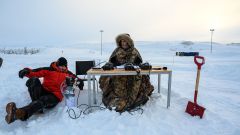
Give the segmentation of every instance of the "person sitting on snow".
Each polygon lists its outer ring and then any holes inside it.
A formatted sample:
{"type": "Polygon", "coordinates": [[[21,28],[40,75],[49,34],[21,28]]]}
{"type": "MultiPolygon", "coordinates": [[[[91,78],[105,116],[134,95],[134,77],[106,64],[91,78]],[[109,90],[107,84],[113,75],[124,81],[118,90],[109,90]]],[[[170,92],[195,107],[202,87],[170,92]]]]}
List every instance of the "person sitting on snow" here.
{"type": "MultiPolygon", "coordinates": [[[[110,109],[115,108],[115,111],[119,112],[130,111],[130,110],[135,108],[136,107],[144,104],[148,101],[149,97],[154,89],[155,88],[151,85],[150,80],[148,75],[144,75],[138,74],[139,75],[111,76],[101,76],[99,81],[100,85],[100,89],[101,88],[103,92],[102,101],[105,106],[110,109]]],[[[116,66],[125,65],[125,69],[127,68],[134,69],[133,65],[140,65],[142,62],[142,58],[140,54],[136,48],[134,46],[133,40],[131,39],[129,34],[121,34],[116,37],[116,41],[117,47],[113,52],[109,59],[109,62],[105,64],[102,68],[105,70],[112,69],[116,66]]]]}
{"type": "Polygon", "coordinates": [[[35,113],[43,113],[43,109],[49,109],[55,107],[58,103],[62,101],[63,97],[63,96],[60,89],[61,84],[66,80],[66,77],[71,77],[75,79],[77,78],[79,82],[78,87],[82,90],[84,85],[83,81],[67,69],[67,61],[64,57],[60,57],[56,62],[52,62],[50,66],[51,67],[45,67],[34,69],[25,68],[19,71],[19,77],[22,78],[25,76],[29,78],[26,83],[32,102],[26,106],[25,106],[21,108],[17,108],[15,103],[11,102],[6,105],[6,110],[7,114],[5,118],[6,122],[9,124],[15,121],[16,120],[20,120],[25,121],[35,113]],[[40,78],[43,77],[43,82],[42,85],[39,79],[40,78]]]}

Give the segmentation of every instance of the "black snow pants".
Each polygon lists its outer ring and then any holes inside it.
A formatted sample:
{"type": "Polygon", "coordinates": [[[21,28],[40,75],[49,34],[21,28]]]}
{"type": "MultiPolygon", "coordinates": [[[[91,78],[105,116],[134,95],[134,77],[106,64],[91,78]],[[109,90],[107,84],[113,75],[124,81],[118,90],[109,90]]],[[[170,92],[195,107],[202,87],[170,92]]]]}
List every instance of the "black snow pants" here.
{"type": "Polygon", "coordinates": [[[27,80],[26,85],[28,88],[29,93],[32,100],[32,102],[28,105],[21,108],[19,109],[23,109],[26,113],[25,118],[22,120],[26,120],[30,117],[35,113],[39,112],[43,112],[43,109],[49,109],[54,107],[60,102],[58,98],[52,93],[49,92],[44,89],[39,79],[37,78],[31,78],[27,80]]]}

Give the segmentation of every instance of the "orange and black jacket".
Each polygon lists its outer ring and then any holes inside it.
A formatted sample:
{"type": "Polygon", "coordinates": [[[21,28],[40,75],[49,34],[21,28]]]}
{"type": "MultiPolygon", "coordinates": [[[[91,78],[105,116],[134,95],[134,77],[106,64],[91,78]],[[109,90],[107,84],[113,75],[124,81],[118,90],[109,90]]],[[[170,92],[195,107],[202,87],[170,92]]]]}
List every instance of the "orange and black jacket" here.
{"type": "Polygon", "coordinates": [[[57,67],[56,62],[52,62],[54,63],[51,63],[50,67],[45,67],[34,69],[29,69],[30,73],[26,75],[29,78],[35,77],[39,78],[43,77],[43,81],[42,85],[46,91],[53,93],[59,100],[60,102],[63,98],[63,96],[61,92],[61,84],[65,81],[66,77],[69,77],[76,78],[78,77],[71,72],[66,69],[66,71],[62,71],[57,67]]]}

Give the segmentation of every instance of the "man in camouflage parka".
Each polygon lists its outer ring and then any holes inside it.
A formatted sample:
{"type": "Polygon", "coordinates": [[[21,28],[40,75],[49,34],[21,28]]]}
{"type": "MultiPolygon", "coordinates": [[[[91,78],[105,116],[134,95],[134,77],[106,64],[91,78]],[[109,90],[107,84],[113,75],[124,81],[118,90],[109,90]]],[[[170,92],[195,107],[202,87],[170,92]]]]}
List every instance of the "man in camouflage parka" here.
{"type": "MultiPolygon", "coordinates": [[[[150,81],[149,76],[145,75],[139,75],[141,74],[133,76],[134,75],[116,76],[101,76],[99,81],[103,94],[102,100],[104,105],[110,109],[114,108],[118,112],[130,111],[130,110],[135,108],[136,107],[144,104],[148,101],[149,97],[154,89],[154,88],[150,83],[150,81]]],[[[142,63],[142,59],[139,52],[138,51],[134,46],[133,40],[131,39],[129,34],[121,34],[116,37],[117,48],[114,51],[110,57],[109,62],[115,66],[123,65],[127,63],[131,63],[134,65],[139,65],[142,63]]]]}

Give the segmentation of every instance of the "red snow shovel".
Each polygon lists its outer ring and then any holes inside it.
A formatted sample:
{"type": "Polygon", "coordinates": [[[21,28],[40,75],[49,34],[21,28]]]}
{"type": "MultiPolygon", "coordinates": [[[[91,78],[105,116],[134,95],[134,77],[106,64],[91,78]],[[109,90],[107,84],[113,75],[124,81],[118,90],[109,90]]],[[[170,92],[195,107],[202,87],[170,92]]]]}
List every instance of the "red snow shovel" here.
{"type": "Polygon", "coordinates": [[[198,66],[197,75],[195,89],[194,99],[194,103],[190,101],[188,101],[188,104],[185,112],[186,112],[193,116],[200,116],[201,119],[204,113],[205,109],[205,108],[197,104],[197,99],[198,89],[199,83],[200,73],[201,67],[205,62],[205,61],[204,57],[200,56],[195,56],[194,59],[195,64],[198,66]],[[202,61],[200,64],[197,60],[197,59],[201,59],[202,61]]]}

